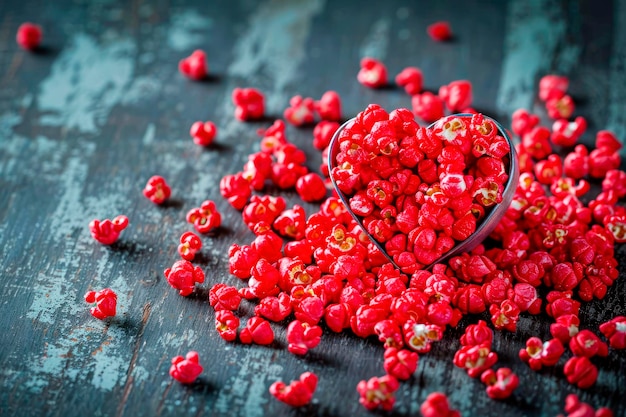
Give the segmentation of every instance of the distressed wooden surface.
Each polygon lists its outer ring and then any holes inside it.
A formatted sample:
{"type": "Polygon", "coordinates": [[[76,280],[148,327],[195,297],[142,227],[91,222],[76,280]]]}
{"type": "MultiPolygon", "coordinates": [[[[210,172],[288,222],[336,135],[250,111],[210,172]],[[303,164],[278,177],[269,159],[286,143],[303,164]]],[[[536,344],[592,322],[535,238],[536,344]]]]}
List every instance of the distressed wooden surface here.
{"type": "MultiPolygon", "coordinates": [[[[317,97],[330,88],[341,93],[346,117],[375,102],[389,109],[410,106],[409,98],[400,89],[369,90],[355,82],[359,59],[366,54],[384,60],[392,76],[409,64],[422,68],[429,90],[459,78],[471,79],[475,88],[475,107],[507,123],[512,110],[522,107],[544,114],[534,89],[539,77],[550,71],[569,75],[578,113],[588,117],[590,128],[583,141],[590,144],[594,132],[605,127],[626,138],[626,0],[598,1],[389,2],[337,1],[177,1],[0,1],[0,330],[0,416],[26,416],[309,415],[330,416],[365,415],[354,389],[359,380],[382,374],[382,348],[376,340],[362,340],[350,334],[325,334],[322,344],[301,359],[286,352],[284,326],[274,325],[278,340],[271,348],[224,343],[213,330],[213,313],[206,300],[207,288],[215,282],[240,283],[228,274],[227,248],[232,242],[247,243],[253,239],[234,210],[219,196],[218,183],[222,175],[240,170],[248,154],[259,146],[255,130],[269,124],[235,122],[229,93],[237,86],[256,86],[266,93],[268,116],[279,116],[293,94],[317,97]],[[176,240],[187,229],[184,213],[207,198],[215,200],[223,214],[223,228],[206,238],[199,262],[209,278],[196,295],[182,298],[164,282],[162,271],[177,259],[176,240]],[[321,378],[312,404],[297,411],[270,398],[267,387],[277,379],[289,381],[308,369],[321,378]],[[113,287],[119,294],[119,316],[109,324],[92,319],[81,297],[90,288],[113,287]],[[205,371],[199,381],[188,388],[172,381],[168,374],[169,358],[192,349],[199,351],[205,371]],[[125,213],[132,222],[117,244],[105,248],[92,240],[86,225],[94,218],[110,218],[125,213]],[[211,77],[207,82],[190,82],[177,73],[177,61],[196,48],[207,50],[211,77]],[[45,49],[36,55],[19,50],[14,41],[16,29],[25,20],[43,25],[45,49]],[[148,176],[162,174],[174,189],[171,203],[157,208],[140,194],[148,176]],[[194,145],[188,137],[189,126],[196,120],[214,120],[220,129],[217,146],[205,150],[194,145]],[[438,19],[449,19],[457,37],[452,43],[440,44],[428,40],[424,27],[438,19]]],[[[585,392],[567,384],[561,371],[565,358],[554,368],[534,373],[516,357],[529,335],[548,336],[548,318],[523,316],[517,334],[497,333],[494,345],[501,366],[509,366],[520,375],[521,386],[508,401],[489,401],[482,384],[451,365],[460,330],[453,330],[429,354],[421,356],[417,373],[399,389],[394,416],[417,415],[420,404],[431,391],[444,391],[462,415],[553,416],[562,411],[566,394],[574,392],[594,406],[612,406],[616,416],[626,416],[626,357],[622,351],[596,361],[601,371],[596,385],[585,392]]],[[[581,325],[596,331],[600,322],[626,312],[624,266],[605,299],[584,305],[581,325]]],[[[311,147],[311,129],[288,129],[288,138],[308,151],[310,168],[318,167],[322,157],[311,147]]],[[[616,249],[622,265],[626,259],[625,246],[616,249]]],[[[298,201],[294,193],[283,193],[292,204],[298,201]]],[[[240,313],[248,314],[253,305],[244,303],[240,313]]]]}

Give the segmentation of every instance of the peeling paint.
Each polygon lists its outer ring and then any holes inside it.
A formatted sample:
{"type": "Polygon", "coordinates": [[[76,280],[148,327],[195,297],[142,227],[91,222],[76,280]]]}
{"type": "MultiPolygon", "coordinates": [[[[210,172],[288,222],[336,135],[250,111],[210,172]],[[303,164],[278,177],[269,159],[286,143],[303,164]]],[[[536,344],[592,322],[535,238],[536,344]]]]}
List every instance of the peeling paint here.
{"type": "Polygon", "coordinates": [[[136,44],[128,38],[118,39],[114,41],[99,43],[91,36],[80,33],[75,35],[70,44],[54,62],[50,76],[42,82],[36,101],[41,114],[40,123],[45,126],[62,126],[68,129],[77,129],[86,133],[97,133],[106,120],[112,108],[122,100],[134,71],[133,57],[136,51],[136,44]]]}
{"type": "Polygon", "coordinates": [[[360,57],[371,57],[379,60],[383,60],[386,58],[391,26],[390,18],[382,17],[373,24],[371,30],[368,31],[368,35],[364,40],[360,48],[360,57]]]}
{"type": "Polygon", "coordinates": [[[497,99],[497,107],[509,115],[519,108],[531,109],[536,95],[536,84],[540,77],[551,71],[557,71],[566,74],[573,69],[580,55],[580,47],[576,46],[566,48],[562,47],[567,44],[567,24],[566,15],[562,12],[560,4],[546,0],[529,2],[525,0],[512,0],[508,5],[506,20],[507,27],[506,38],[504,44],[504,60],[497,99]],[[558,68],[551,67],[556,56],[558,68]]]}
{"type": "Polygon", "coordinates": [[[192,52],[191,49],[201,47],[204,42],[208,31],[212,25],[212,21],[208,18],[201,16],[198,12],[191,10],[186,10],[172,16],[171,23],[168,33],[167,42],[168,47],[177,51],[187,51],[192,52]]]}

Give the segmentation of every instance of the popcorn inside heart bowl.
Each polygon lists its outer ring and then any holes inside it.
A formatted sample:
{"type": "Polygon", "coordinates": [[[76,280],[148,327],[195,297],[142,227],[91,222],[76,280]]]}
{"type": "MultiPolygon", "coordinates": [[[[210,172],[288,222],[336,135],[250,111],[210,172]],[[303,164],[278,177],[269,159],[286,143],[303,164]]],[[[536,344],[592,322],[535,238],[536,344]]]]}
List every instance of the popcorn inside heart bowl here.
{"type": "Polygon", "coordinates": [[[518,183],[519,173],[514,147],[505,129],[493,119],[481,114],[456,114],[445,117],[427,127],[419,126],[409,109],[397,109],[389,113],[377,105],[372,105],[342,125],[334,135],[329,146],[328,163],[331,180],[339,196],[350,212],[372,240],[394,265],[406,273],[428,268],[448,258],[473,249],[491,233],[510,205],[518,183]]]}

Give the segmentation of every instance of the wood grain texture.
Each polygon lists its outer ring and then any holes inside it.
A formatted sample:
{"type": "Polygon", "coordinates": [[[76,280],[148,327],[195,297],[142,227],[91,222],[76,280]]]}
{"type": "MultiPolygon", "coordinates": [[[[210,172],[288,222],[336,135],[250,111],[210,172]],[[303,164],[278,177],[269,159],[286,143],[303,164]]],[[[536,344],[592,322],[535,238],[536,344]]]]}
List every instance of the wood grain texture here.
{"type": "MultiPolygon", "coordinates": [[[[570,75],[579,113],[587,117],[590,127],[582,142],[592,144],[594,131],[610,127],[624,140],[626,1],[571,1],[387,2],[374,6],[362,1],[181,1],[63,0],[52,2],[0,1],[0,330],[0,416],[260,416],[264,415],[337,416],[369,414],[358,403],[356,383],[382,373],[382,349],[378,341],[325,332],[321,345],[300,359],[286,352],[285,323],[273,326],[278,339],[270,348],[224,343],[213,329],[214,314],[207,301],[208,288],[218,281],[240,286],[240,281],[228,274],[227,250],[231,243],[250,243],[252,236],[237,213],[220,197],[218,185],[221,176],[238,171],[258,144],[257,128],[269,126],[269,119],[279,117],[293,94],[316,97],[332,88],[341,94],[345,116],[352,116],[372,102],[390,109],[410,106],[410,98],[400,89],[369,90],[356,83],[359,59],[366,54],[385,60],[391,76],[410,65],[422,68],[430,91],[455,79],[467,78],[474,83],[476,108],[508,124],[511,112],[520,106],[544,114],[534,92],[538,79],[548,71],[570,75]],[[202,256],[196,261],[207,273],[207,281],[193,296],[182,298],[163,280],[162,271],[177,259],[176,241],[186,229],[185,213],[206,199],[214,199],[224,216],[221,230],[203,238],[202,256]],[[278,379],[289,381],[308,369],[321,379],[312,405],[293,410],[270,397],[267,387],[278,379]],[[235,122],[230,96],[233,87],[254,86],[266,92],[268,121],[248,123],[235,122]],[[92,319],[82,298],[88,288],[113,287],[119,294],[118,318],[104,323],[92,319]],[[168,376],[170,357],[197,349],[206,372],[190,387],[181,386],[168,376]],[[106,248],[91,239],[87,226],[93,218],[109,218],[126,213],[131,223],[119,242],[106,248]],[[178,74],[177,62],[196,48],[207,50],[211,77],[204,82],[190,82],[178,74]],[[21,52],[14,41],[16,29],[25,20],[44,26],[44,48],[38,53],[21,52]],[[171,202],[158,208],[140,194],[147,179],[154,174],[163,175],[174,189],[171,202]],[[214,120],[220,129],[216,146],[204,150],[191,143],[187,131],[195,120],[214,120]],[[450,21],[456,36],[454,42],[439,44],[429,40],[424,27],[440,18],[450,21]]],[[[428,354],[421,356],[417,373],[399,388],[394,416],[419,415],[419,404],[433,391],[445,391],[464,416],[554,416],[563,411],[564,397],[572,391],[594,406],[611,406],[616,416],[626,415],[626,357],[622,351],[595,361],[601,370],[597,384],[584,392],[568,384],[561,371],[565,358],[554,368],[534,373],[516,357],[529,335],[549,336],[549,317],[522,317],[517,334],[497,333],[494,345],[501,366],[509,366],[520,376],[521,386],[507,401],[489,401],[480,382],[472,379],[451,363],[461,330],[454,329],[428,354]]],[[[621,275],[604,300],[587,303],[581,311],[582,326],[596,331],[600,322],[626,312],[625,246],[616,247],[621,275]]],[[[311,145],[311,128],[288,128],[288,138],[307,151],[309,168],[316,169],[323,160],[311,145]]],[[[254,305],[242,302],[241,317],[249,315],[254,305]]],[[[294,192],[283,192],[290,205],[299,201],[294,192]]],[[[463,325],[479,319],[467,317],[463,325]]]]}

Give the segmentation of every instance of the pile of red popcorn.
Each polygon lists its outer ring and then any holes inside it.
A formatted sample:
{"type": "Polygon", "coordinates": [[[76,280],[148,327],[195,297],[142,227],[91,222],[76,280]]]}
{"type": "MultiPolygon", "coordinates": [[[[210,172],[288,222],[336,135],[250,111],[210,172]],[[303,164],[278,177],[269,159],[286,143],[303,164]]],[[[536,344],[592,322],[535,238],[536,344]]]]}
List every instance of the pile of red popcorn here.
{"type": "MultiPolygon", "coordinates": [[[[556,365],[568,349],[571,355],[562,369],[567,382],[582,389],[593,386],[599,373],[593,359],[626,347],[626,317],[618,316],[594,329],[580,329],[580,304],[604,297],[618,275],[614,245],[626,242],[626,209],[617,203],[626,197],[626,172],[619,169],[621,144],[610,130],[597,131],[594,150],[578,143],[588,126],[582,115],[570,120],[575,109],[565,76],[547,75],[539,82],[539,94],[553,127],[540,126],[540,117],[520,108],[511,117],[521,175],[511,205],[485,245],[426,268],[454,245],[470,237],[490,207],[500,203],[509,171],[503,158],[510,150],[493,123],[472,109],[472,83],[459,79],[441,87],[437,94],[422,91],[423,75],[417,67],[408,67],[395,76],[395,83],[410,95],[412,108],[387,111],[375,104],[369,104],[339,136],[340,151],[332,171],[323,163],[318,173],[308,171],[306,153],[288,140],[285,122],[297,127],[314,124],[312,143],[327,159],[330,143],[342,120],[341,99],[335,91],[326,91],[319,100],[295,95],[287,104],[282,119],[259,132],[260,144],[239,172],[225,175],[220,182],[220,192],[256,237],[246,245],[233,244],[228,251],[230,273],[241,281],[238,285],[211,283],[208,302],[215,312],[215,329],[226,342],[265,345],[274,343],[274,323],[286,324],[287,351],[302,356],[322,342],[325,332],[349,331],[361,338],[376,337],[384,346],[383,374],[360,382],[355,389],[364,408],[392,410],[401,381],[411,378],[422,356],[465,316],[487,313],[491,323],[481,320],[466,327],[452,363],[483,383],[490,399],[508,399],[521,382],[510,368],[499,367],[491,330],[515,332],[520,315],[545,313],[553,319],[550,341],[530,336],[518,357],[535,371],[556,365]],[[307,214],[301,205],[287,206],[284,198],[263,193],[269,183],[282,190],[295,190],[305,203],[319,203],[317,212],[307,214]],[[350,196],[349,208],[331,191],[330,174],[341,191],[350,196]],[[243,320],[238,310],[242,302],[255,302],[254,315],[243,320]],[[591,181],[600,184],[601,192],[590,199],[591,181]],[[444,118],[432,128],[421,127],[414,117],[428,124],[444,118]],[[470,114],[463,116],[446,116],[446,112],[470,114]],[[370,237],[386,249],[384,254],[370,237]]],[[[163,272],[170,286],[187,297],[206,279],[203,270],[192,263],[203,239],[189,230],[176,242],[181,258],[163,272]]],[[[279,400],[296,408],[310,403],[319,381],[315,374],[307,371],[288,385],[277,380],[268,391],[279,400]]],[[[262,118],[265,113],[263,92],[253,88],[237,88],[232,93],[236,118],[243,121],[262,118]]],[[[201,235],[213,233],[222,221],[214,201],[208,200],[188,212],[185,219],[201,235]]],[[[173,358],[170,375],[181,383],[192,384],[203,371],[197,352],[173,358]]],[[[129,221],[124,215],[111,220],[92,221],[89,228],[95,240],[106,245],[114,244],[129,221]]],[[[116,315],[116,295],[110,288],[85,294],[93,316],[102,320],[116,315]]],[[[363,58],[357,80],[368,88],[388,86],[387,68],[374,58],[363,58]]],[[[206,53],[198,50],[178,64],[182,74],[196,80],[207,77],[206,53]]],[[[431,393],[421,407],[423,416],[459,416],[442,393],[431,393]]],[[[171,196],[171,188],[161,176],[151,177],[142,193],[155,204],[163,204],[171,196]]],[[[196,121],[189,132],[195,144],[209,147],[219,134],[216,124],[196,121]]],[[[570,394],[564,409],[571,416],[611,416],[607,408],[597,410],[570,394]]],[[[40,42],[41,31],[30,26],[21,29],[16,40],[30,50],[40,42]]],[[[428,30],[434,40],[446,40],[452,36],[448,25],[437,24],[428,30]]]]}

